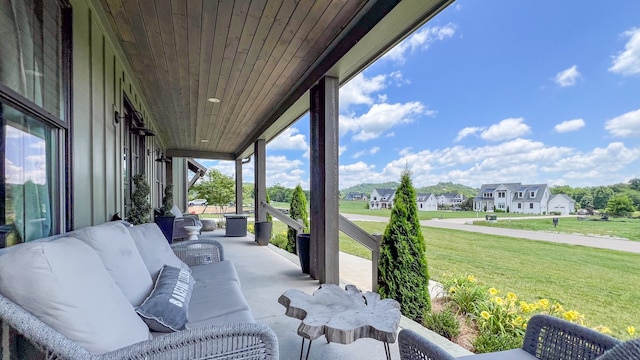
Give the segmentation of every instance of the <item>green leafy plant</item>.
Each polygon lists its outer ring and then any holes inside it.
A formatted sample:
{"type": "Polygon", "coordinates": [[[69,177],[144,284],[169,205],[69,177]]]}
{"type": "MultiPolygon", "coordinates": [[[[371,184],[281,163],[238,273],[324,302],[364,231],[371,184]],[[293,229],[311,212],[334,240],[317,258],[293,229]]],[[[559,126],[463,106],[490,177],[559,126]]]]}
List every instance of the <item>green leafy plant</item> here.
{"type": "Polygon", "coordinates": [[[444,337],[451,340],[460,334],[460,326],[457,319],[455,314],[449,309],[446,309],[438,313],[431,313],[427,314],[424,318],[423,325],[428,328],[444,337]]]}
{"type": "Polygon", "coordinates": [[[429,277],[425,253],[426,247],[417,213],[416,193],[412,184],[409,171],[405,170],[402,175],[400,185],[396,191],[394,205],[391,213],[390,220],[385,230],[380,249],[378,287],[381,297],[394,299],[401,304],[401,311],[405,316],[421,323],[425,315],[430,311],[431,307],[428,285],[429,277]]]}
{"type": "Polygon", "coordinates": [[[472,343],[476,353],[485,353],[494,352],[518,348],[522,346],[523,339],[511,334],[502,334],[480,333],[472,343]]]}
{"type": "Polygon", "coordinates": [[[446,298],[452,305],[456,311],[457,314],[479,314],[478,305],[487,298],[488,294],[486,287],[478,283],[475,277],[471,275],[454,277],[443,280],[442,284],[445,289],[447,289],[446,298]]]}
{"type": "Polygon", "coordinates": [[[162,200],[162,207],[161,209],[162,215],[166,216],[170,216],[172,214],[171,210],[173,206],[173,188],[171,184],[168,184],[164,189],[164,194],[162,200]]]}
{"type": "MultiPolygon", "coordinates": [[[[309,216],[307,206],[307,199],[300,184],[298,184],[294,190],[290,204],[289,216],[293,219],[298,220],[302,220],[304,229],[303,228],[303,233],[309,232],[309,216]]],[[[296,241],[297,231],[289,226],[288,233],[287,250],[292,253],[296,254],[296,241]]]]}
{"type": "Polygon", "coordinates": [[[127,221],[135,225],[146,223],[150,222],[150,218],[151,206],[149,200],[150,188],[147,182],[144,174],[138,174],[133,176],[134,191],[132,194],[132,206],[127,217],[127,221]]]}

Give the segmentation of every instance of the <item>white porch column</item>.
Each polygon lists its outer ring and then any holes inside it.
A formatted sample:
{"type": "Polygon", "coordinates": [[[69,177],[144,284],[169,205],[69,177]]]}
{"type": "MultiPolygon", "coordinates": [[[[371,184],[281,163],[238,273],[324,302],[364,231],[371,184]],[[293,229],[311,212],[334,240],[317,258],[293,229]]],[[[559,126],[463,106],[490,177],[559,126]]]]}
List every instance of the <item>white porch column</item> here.
{"type": "Polygon", "coordinates": [[[261,202],[266,200],[266,144],[264,139],[258,139],[254,145],[254,174],[255,192],[254,196],[255,200],[255,222],[262,222],[266,221],[266,212],[262,209],[261,202]]]}
{"type": "Polygon", "coordinates": [[[311,89],[310,110],[310,172],[311,178],[310,195],[310,226],[311,230],[310,265],[311,276],[323,283],[339,284],[339,219],[338,204],[339,194],[338,171],[339,134],[338,119],[338,79],[334,77],[324,77],[311,89]]]}

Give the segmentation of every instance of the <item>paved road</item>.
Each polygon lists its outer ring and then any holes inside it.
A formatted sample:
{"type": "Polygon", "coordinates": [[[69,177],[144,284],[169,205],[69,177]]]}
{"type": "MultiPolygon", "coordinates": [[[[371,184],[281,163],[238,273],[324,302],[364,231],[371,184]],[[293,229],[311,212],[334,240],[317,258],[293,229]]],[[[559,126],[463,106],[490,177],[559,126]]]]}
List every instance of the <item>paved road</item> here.
{"type": "MultiPolygon", "coordinates": [[[[636,253],[640,253],[640,242],[606,237],[566,234],[547,232],[521,230],[480,226],[467,224],[477,219],[435,219],[433,220],[422,220],[420,225],[431,227],[450,229],[480,233],[543,241],[568,244],[607,249],[636,253]]],[[[388,222],[389,218],[364,215],[348,214],[343,214],[344,216],[353,221],[388,222]]],[[[538,219],[542,217],[534,217],[538,219]]]]}

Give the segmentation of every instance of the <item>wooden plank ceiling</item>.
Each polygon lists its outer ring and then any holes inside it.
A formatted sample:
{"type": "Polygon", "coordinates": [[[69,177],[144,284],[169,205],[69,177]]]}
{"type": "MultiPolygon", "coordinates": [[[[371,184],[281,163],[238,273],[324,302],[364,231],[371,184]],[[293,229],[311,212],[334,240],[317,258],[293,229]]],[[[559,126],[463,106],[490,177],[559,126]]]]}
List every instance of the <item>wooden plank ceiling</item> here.
{"type": "Polygon", "coordinates": [[[175,155],[228,159],[235,158],[245,150],[248,144],[263,136],[261,131],[275,122],[274,114],[284,112],[283,104],[293,96],[300,97],[300,85],[326,52],[343,40],[346,32],[359,24],[363,13],[375,3],[385,3],[383,9],[392,9],[398,1],[334,0],[100,0],[106,16],[135,75],[149,105],[155,130],[165,143],[167,150],[175,155]],[[221,99],[220,103],[208,102],[208,98],[221,99]]]}

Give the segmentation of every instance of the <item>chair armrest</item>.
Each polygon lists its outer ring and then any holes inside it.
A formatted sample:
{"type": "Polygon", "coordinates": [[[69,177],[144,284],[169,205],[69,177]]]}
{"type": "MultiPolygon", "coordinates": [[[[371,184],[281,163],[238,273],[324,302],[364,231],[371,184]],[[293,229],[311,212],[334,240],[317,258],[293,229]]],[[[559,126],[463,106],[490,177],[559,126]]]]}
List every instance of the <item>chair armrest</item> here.
{"type": "Polygon", "coordinates": [[[174,227],[179,227],[184,228],[184,226],[195,226],[199,221],[198,219],[190,216],[188,217],[175,218],[174,223],[174,227]]]}
{"type": "Polygon", "coordinates": [[[200,239],[196,240],[190,240],[186,242],[177,243],[170,245],[177,257],[190,266],[199,265],[222,261],[224,260],[224,254],[223,245],[219,242],[215,240],[205,239],[200,239]]]}
{"type": "Polygon", "coordinates": [[[96,356],[96,360],[101,359],[146,359],[153,360],[208,359],[227,359],[231,358],[264,359],[278,359],[279,351],[277,338],[273,330],[263,324],[247,323],[237,323],[235,324],[214,325],[206,327],[190,329],[166,334],[108,353],[96,356]]]}
{"type": "Polygon", "coordinates": [[[529,320],[526,331],[523,346],[523,350],[540,359],[560,359],[587,360],[596,358],[619,343],[620,341],[612,337],[580,325],[561,319],[546,315],[535,315],[529,320]]]}
{"type": "Polygon", "coordinates": [[[437,345],[413,331],[409,329],[404,329],[399,332],[398,339],[401,360],[454,360],[455,358],[437,345]]]}

